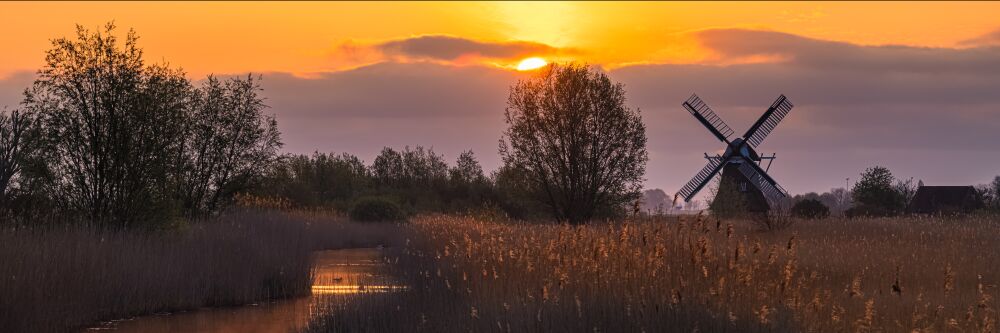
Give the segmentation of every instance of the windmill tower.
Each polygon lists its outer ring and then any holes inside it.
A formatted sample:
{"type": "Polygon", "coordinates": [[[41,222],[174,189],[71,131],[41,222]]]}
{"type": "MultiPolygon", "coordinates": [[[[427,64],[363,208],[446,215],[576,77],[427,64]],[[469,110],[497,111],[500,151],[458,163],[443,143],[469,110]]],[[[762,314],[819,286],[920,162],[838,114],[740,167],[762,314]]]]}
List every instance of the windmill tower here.
{"type": "Polygon", "coordinates": [[[747,131],[742,137],[731,138],[735,132],[706,104],[697,95],[693,95],[681,105],[727,146],[723,154],[712,156],[704,154],[709,163],[675,195],[674,201],[681,197],[687,203],[717,174],[722,171],[722,181],[720,185],[719,193],[733,193],[737,191],[744,196],[750,212],[765,212],[774,207],[784,198],[788,196],[786,191],[777,184],[760,165],[763,160],[768,160],[767,170],[776,155],[760,156],[755,150],[784,117],[789,113],[793,106],[782,94],[747,131]],[[734,185],[736,189],[727,188],[734,185]]]}

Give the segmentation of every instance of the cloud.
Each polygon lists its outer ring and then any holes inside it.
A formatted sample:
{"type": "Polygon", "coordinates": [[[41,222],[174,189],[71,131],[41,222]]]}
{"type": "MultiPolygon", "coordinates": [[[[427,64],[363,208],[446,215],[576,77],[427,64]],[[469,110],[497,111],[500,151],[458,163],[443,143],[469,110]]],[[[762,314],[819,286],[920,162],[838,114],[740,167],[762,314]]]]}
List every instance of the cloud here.
{"type": "Polygon", "coordinates": [[[964,46],[970,46],[974,47],[981,46],[1000,46],[1000,29],[998,29],[982,35],[978,37],[965,40],[959,42],[959,45],[964,46]]]}
{"type": "Polygon", "coordinates": [[[785,59],[788,64],[807,68],[883,74],[888,73],[909,73],[928,74],[955,73],[980,75],[987,74],[1000,74],[1000,48],[975,48],[969,49],[935,48],[890,45],[882,46],[865,46],[841,42],[819,40],[780,32],[738,29],[711,29],[694,33],[695,37],[706,47],[724,58],[742,58],[758,56],[776,56],[785,59]]]}
{"type": "Polygon", "coordinates": [[[268,98],[268,103],[278,106],[283,110],[294,110],[296,116],[325,117],[402,118],[418,119],[434,116],[459,117],[481,115],[485,109],[506,101],[507,88],[520,74],[484,66],[454,66],[432,63],[396,63],[386,62],[344,71],[317,74],[305,79],[284,73],[266,74],[263,83],[264,93],[268,98]]]}
{"type": "Polygon", "coordinates": [[[378,44],[374,47],[391,56],[403,56],[409,58],[439,60],[452,61],[464,57],[475,57],[497,59],[517,59],[532,56],[555,54],[561,51],[554,47],[540,43],[523,41],[501,42],[486,42],[451,36],[441,35],[428,35],[390,41],[378,44]]]}
{"type": "Polygon", "coordinates": [[[30,86],[35,78],[34,72],[24,71],[15,72],[5,77],[0,78],[0,110],[6,107],[6,108],[10,109],[18,107],[23,97],[24,90],[30,86]]]}
{"type": "Polygon", "coordinates": [[[486,65],[508,67],[527,57],[538,56],[553,60],[581,54],[578,50],[570,48],[560,48],[541,43],[526,41],[484,41],[445,35],[426,35],[372,43],[349,41],[339,44],[332,53],[331,60],[333,65],[338,68],[359,67],[384,62],[408,63],[415,62],[429,62],[453,65],[486,65]]]}

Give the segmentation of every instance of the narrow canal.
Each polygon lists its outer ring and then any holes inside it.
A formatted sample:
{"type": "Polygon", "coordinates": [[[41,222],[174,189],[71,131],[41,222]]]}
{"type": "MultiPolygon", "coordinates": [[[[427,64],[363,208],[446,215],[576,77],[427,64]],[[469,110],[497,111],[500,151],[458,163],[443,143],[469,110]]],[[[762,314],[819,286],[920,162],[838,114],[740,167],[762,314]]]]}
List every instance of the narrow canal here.
{"type": "Polygon", "coordinates": [[[321,314],[326,302],[338,302],[338,296],[352,294],[390,292],[400,289],[386,273],[380,249],[366,248],[323,251],[316,252],[313,264],[314,276],[311,295],[298,298],[236,307],[218,308],[209,308],[193,311],[143,316],[125,320],[109,322],[89,330],[106,330],[125,333],[136,332],[152,333],[167,332],[227,333],[288,332],[304,328],[310,319],[321,314]]]}

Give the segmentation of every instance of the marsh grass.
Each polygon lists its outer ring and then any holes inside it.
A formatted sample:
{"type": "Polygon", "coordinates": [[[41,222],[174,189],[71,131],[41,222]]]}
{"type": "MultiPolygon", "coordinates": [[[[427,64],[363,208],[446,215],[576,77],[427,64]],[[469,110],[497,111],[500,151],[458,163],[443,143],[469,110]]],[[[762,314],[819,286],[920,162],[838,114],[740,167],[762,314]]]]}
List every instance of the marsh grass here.
{"type": "Polygon", "coordinates": [[[112,231],[77,225],[60,225],[41,228],[0,229],[0,326],[4,332],[37,332],[68,331],[94,325],[102,321],[147,314],[194,309],[211,306],[229,306],[308,294],[311,286],[311,255],[313,250],[389,245],[393,242],[391,226],[368,226],[345,222],[322,211],[278,213],[254,210],[244,210],[175,230],[163,231],[112,231]]]}
{"type": "Polygon", "coordinates": [[[692,216],[675,221],[637,221],[579,226],[499,223],[459,217],[427,216],[412,220],[408,242],[387,256],[397,276],[411,287],[406,292],[358,296],[353,301],[329,307],[328,314],[312,322],[308,331],[543,332],[617,331],[646,332],[772,332],[795,331],[836,332],[936,332],[940,331],[995,332],[998,316],[994,302],[998,295],[1000,223],[990,218],[924,219],[920,218],[800,221],[779,232],[761,232],[750,222],[727,222],[692,216]]]}

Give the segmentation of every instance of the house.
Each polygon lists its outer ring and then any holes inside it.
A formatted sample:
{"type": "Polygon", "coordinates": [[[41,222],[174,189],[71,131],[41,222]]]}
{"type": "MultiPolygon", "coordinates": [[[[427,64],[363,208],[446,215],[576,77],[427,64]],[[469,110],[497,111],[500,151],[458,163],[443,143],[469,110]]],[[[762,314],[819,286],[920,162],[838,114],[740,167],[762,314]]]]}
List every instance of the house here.
{"type": "Polygon", "coordinates": [[[920,186],[917,190],[907,208],[907,212],[913,214],[950,214],[967,213],[982,207],[979,198],[979,194],[973,186],[920,186]]]}

